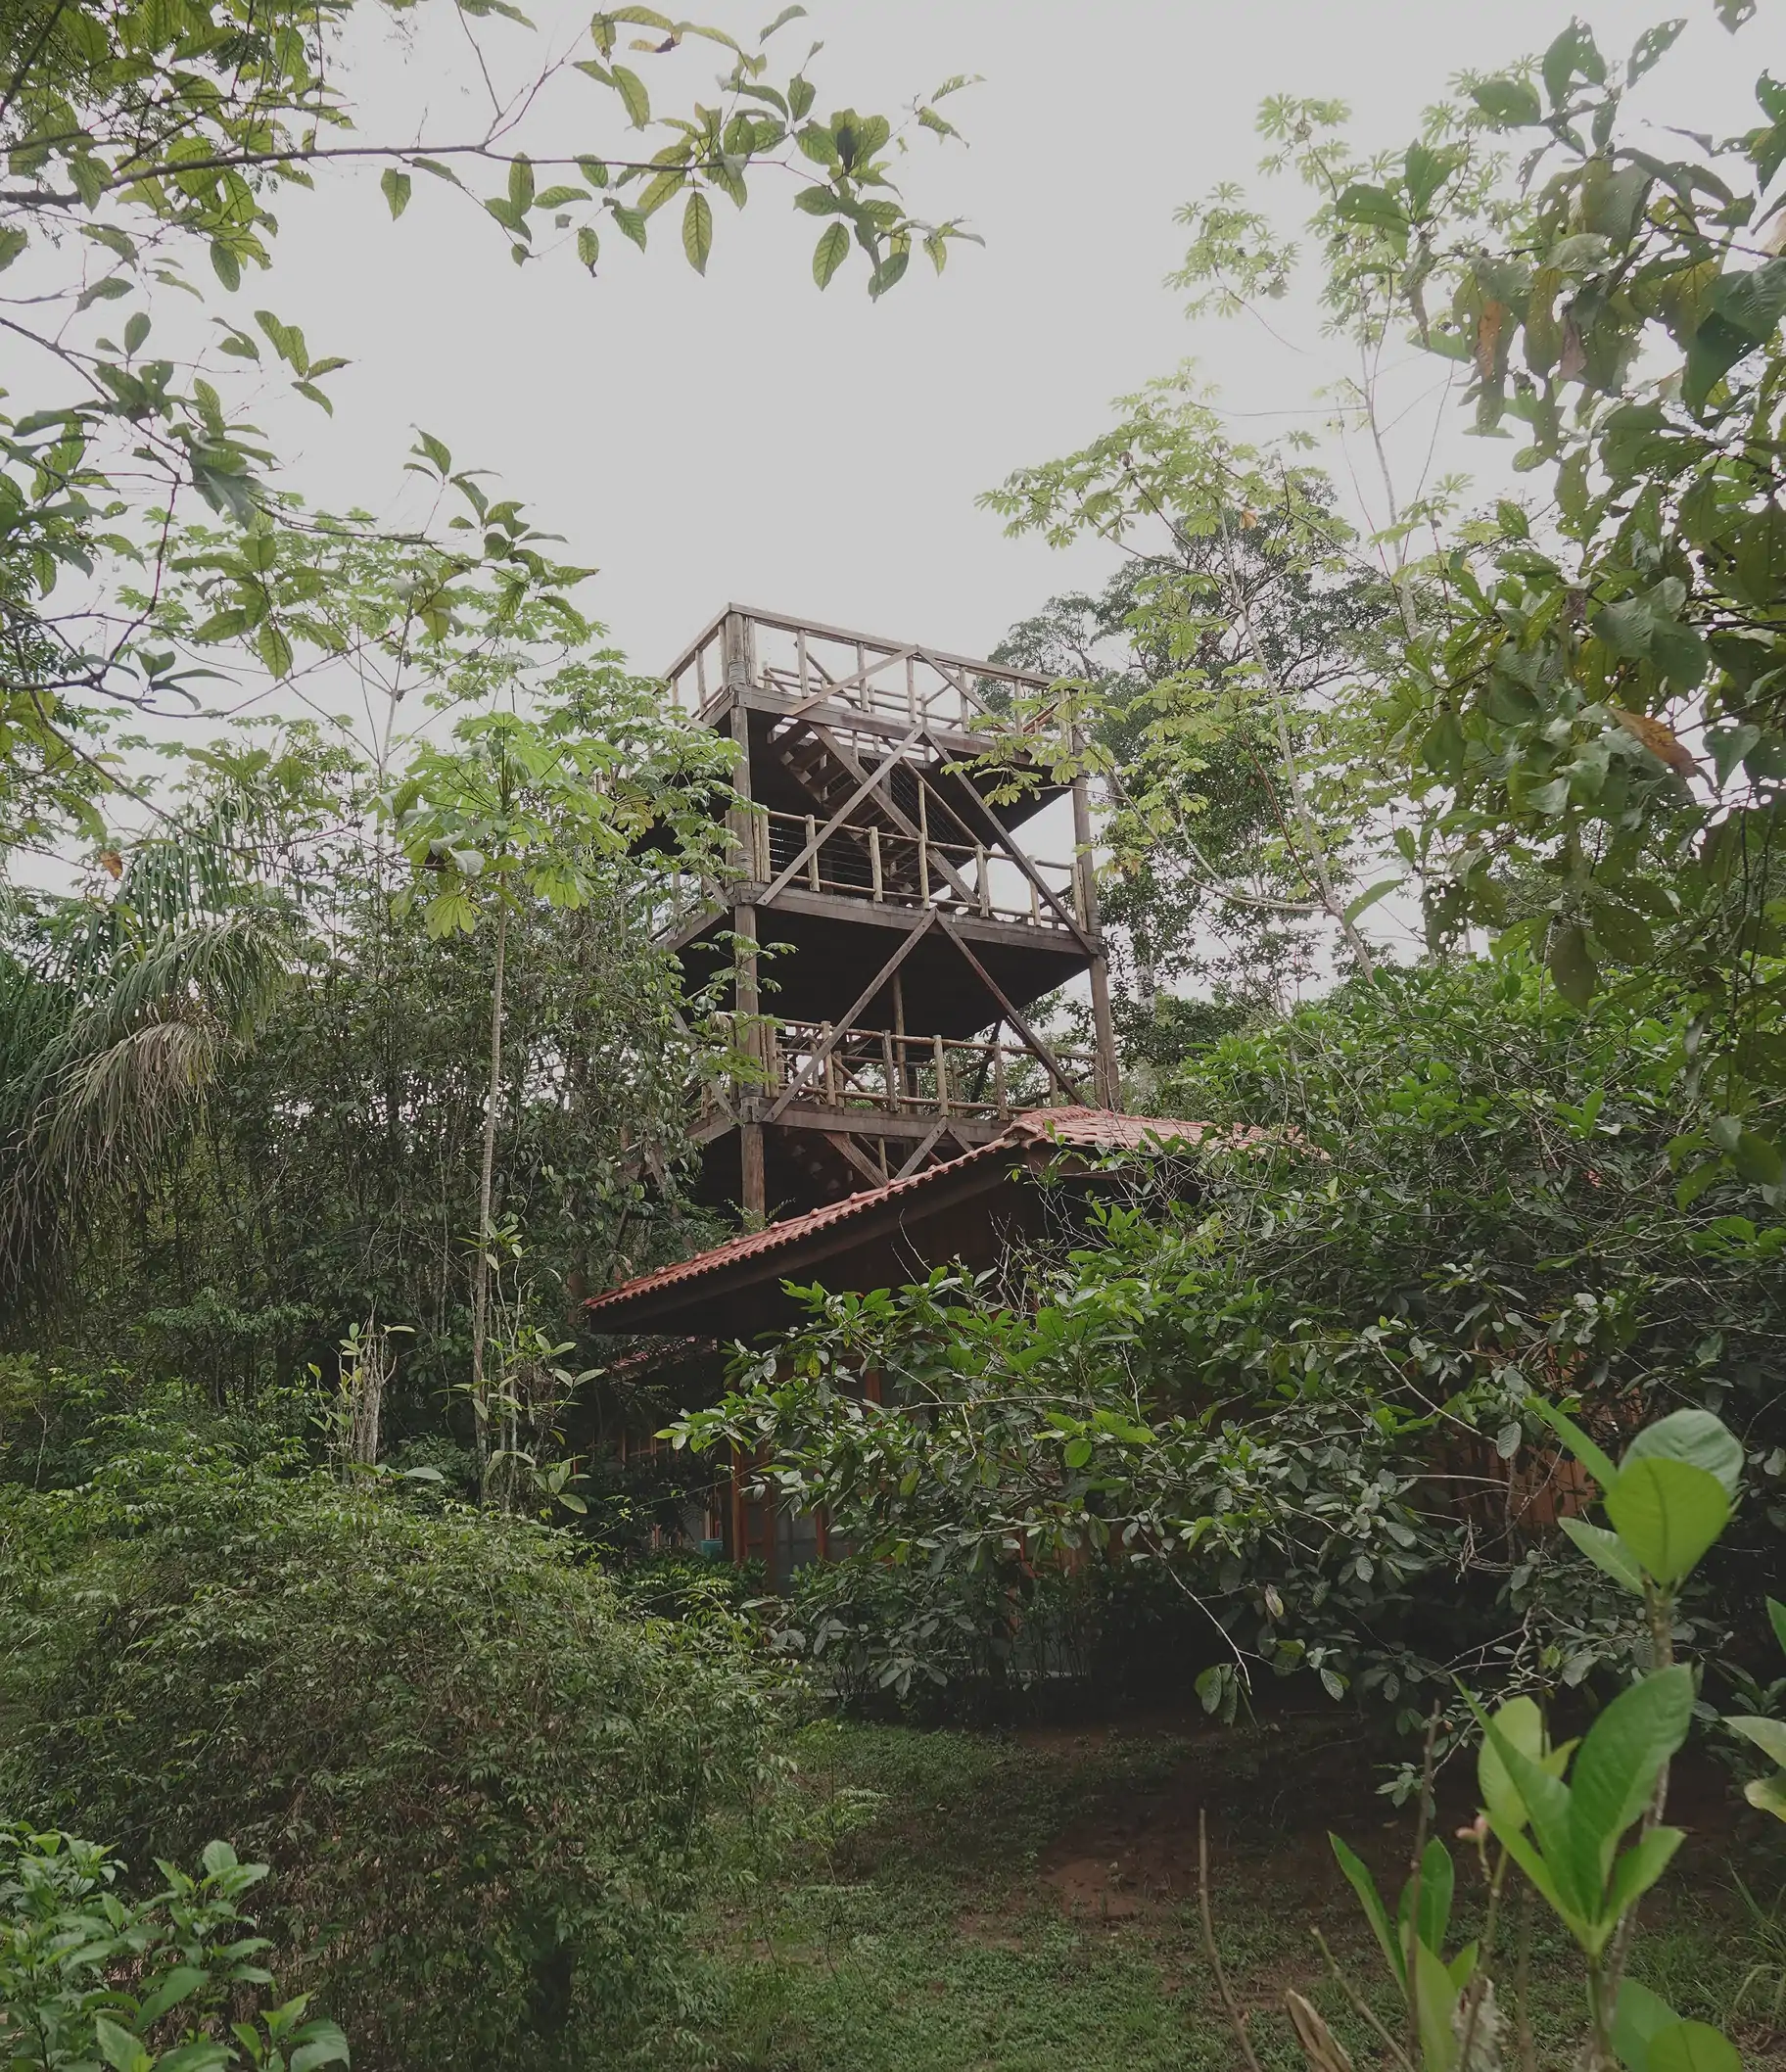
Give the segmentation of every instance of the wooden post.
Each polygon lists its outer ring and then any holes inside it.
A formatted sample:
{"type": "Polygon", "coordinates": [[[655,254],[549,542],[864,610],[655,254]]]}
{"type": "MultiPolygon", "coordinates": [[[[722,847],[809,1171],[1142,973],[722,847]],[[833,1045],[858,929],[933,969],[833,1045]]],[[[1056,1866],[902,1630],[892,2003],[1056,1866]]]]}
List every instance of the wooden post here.
{"type": "Polygon", "coordinates": [[[995,1025],[993,1035],[995,1099],[997,1107],[1001,1114],[1007,1113],[1009,1107],[1002,1021],[995,1025]]]}
{"type": "MultiPolygon", "coordinates": [[[[760,1022],[757,909],[747,904],[732,908],[731,928],[734,938],[734,1009],[745,1023],[743,1049],[761,1066],[774,1062],[773,1053],[766,1054],[760,1022]]],[[[735,1105],[739,1113],[740,1203],[746,1214],[759,1221],[767,1217],[767,1190],[763,1129],[756,1116],[760,1090],[754,1086],[734,1087],[735,1105]]],[[[729,730],[738,752],[731,782],[741,801],[734,813],[734,830],[755,847],[754,817],[750,812],[749,715],[742,698],[742,683],[730,683],[729,730]]],[[[734,619],[727,619],[728,648],[734,619]]]]}
{"type": "Polygon", "coordinates": [[[871,825],[869,830],[872,890],[872,898],[877,904],[883,901],[883,876],[880,833],[877,826],[871,825]]]}
{"type": "Polygon", "coordinates": [[[809,814],[806,818],[806,833],[807,845],[812,851],[808,863],[808,878],[811,889],[817,892],[821,890],[821,873],[819,850],[815,845],[818,830],[816,817],[809,814]]]}
{"type": "Polygon", "coordinates": [[[918,853],[920,903],[928,905],[930,901],[927,808],[927,786],[920,775],[918,781],[918,853]]]}
{"type": "Polygon", "coordinates": [[[942,1034],[938,1033],[933,1037],[933,1049],[936,1079],[937,1101],[940,1112],[946,1115],[950,1112],[950,1098],[947,1074],[947,1060],[945,1042],[942,1034]]]}
{"type": "MultiPolygon", "coordinates": [[[[1091,961],[1089,973],[1096,1046],[1094,1082],[1100,1102],[1108,1109],[1120,1109],[1121,1100],[1120,1078],[1109,996],[1107,964],[1101,942],[1091,961]]],[[[1073,779],[1072,794],[1079,908],[1087,933],[1098,939],[1098,911],[1087,777],[1082,774],[1073,779]]]]}
{"type": "MultiPolygon", "coordinates": [[[[901,1104],[901,1096],[896,1084],[894,1058],[894,1038],[891,1031],[883,1031],[881,1035],[883,1069],[883,1089],[888,1105],[897,1111],[901,1104]]],[[[883,1140],[882,1150],[883,1165],[885,1156],[883,1140]]]]}
{"type": "Polygon", "coordinates": [[[991,891],[987,853],[984,844],[975,844],[976,876],[980,910],[983,917],[990,918],[992,914],[991,891]]]}
{"type": "MultiPolygon", "coordinates": [[[[823,1088],[827,1105],[836,1105],[835,1050],[826,1052],[823,1067],[823,1088]]],[[[820,1035],[822,1044],[829,1042],[832,1032],[832,1024],[826,1022],[820,1024],[820,1035]]]]}

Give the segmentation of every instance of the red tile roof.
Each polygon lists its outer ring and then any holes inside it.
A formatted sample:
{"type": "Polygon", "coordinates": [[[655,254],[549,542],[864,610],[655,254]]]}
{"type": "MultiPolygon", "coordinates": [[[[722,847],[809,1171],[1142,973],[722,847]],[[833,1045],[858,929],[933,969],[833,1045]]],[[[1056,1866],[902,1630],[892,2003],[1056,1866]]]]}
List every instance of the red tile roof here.
{"type": "MultiPolygon", "coordinates": [[[[740,1262],[782,1250],[792,1251],[814,1236],[877,1211],[890,1202],[915,1195],[970,1166],[1051,1142],[1087,1151],[1130,1151],[1198,1145],[1215,1125],[1170,1118],[1133,1116],[1089,1107],[1067,1107],[1028,1111],[1015,1117],[1002,1136],[960,1156],[789,1219],[739,1236],[685,1260],[665,1266],[586,1301],[585,1318],[590,1327],[600,1331],[604,1313],[665,1289],[701,1282],[740,1262]]],[[[1221,1133],[1232,1144],[1255,1143],[1269,1133],[1255,1128],[1221,1133]]]]}

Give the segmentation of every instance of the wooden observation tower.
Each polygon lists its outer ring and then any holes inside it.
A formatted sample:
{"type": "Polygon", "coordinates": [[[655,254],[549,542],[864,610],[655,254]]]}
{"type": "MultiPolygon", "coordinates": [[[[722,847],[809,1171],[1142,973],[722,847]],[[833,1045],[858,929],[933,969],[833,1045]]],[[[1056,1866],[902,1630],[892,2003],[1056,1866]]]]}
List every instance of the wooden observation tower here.
{"type": "Polygon", "coordinates": [[[737,744],[728,879],[704,885],[664,934],[695,983],[727,973],[743,1070],[709,1090],[693,1129],[703,1152],[703,1195],[760,1219],[801,1212],[919,1170],[999,1136],[1015,1110],[1051,1106],[1117,1107],[1119,1097],[1104,948],[1099,929],[1085,779],[1041,778],[1012,803],[992,804],[998,774],[975,764],[1017,727],[1040,739],[1061,724],[1049,709],[1003,720],[1000,709],[1048,688],[1046,679],[927,648],[728,605],[666,673],[676,705],[737,744]],[[1094,1043],[1090,1051],[1052,1047],[1027,1018],[1033,1004],[1080,974],[1089,974],[1094,1043]],[[1032,854],[1023,830],[1033,824],[1050,834],[1056,861],[1032,854]]]}

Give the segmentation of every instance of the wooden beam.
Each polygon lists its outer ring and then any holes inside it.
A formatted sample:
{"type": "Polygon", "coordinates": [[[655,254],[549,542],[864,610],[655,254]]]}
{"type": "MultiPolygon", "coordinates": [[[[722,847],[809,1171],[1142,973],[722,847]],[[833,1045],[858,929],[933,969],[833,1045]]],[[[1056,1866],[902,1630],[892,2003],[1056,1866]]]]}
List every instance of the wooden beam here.
{"type": "MultiPolygon", "coordinates": [[[[932,851],[931,862],[947,880],[964,905],[971,909],[979,907],[978,895],[954,871],[946,857],[929,844],[919,826],[909,819],[889,794],[882,793],[881,802],[889,816],[906,835],[924,843],[932,851]]],[[[811,730],[853,777],[862,777],[865,774],[854,756],[828,729],[814,721],[808,721],[811,730]]],[[[890,759],[876,775],[890,773],[890,759]]]]}
{"type": "MultiPolygon", "coordinates": [[[[822,709],[827,722],[853,733],[869,733],[890,740],[898,738],[911,724],[903,714],[893,717],[868,712],[825,695],[790,703],[787,694],[753,686],[739,695],[750,708],[781,720],[805,716],[811,709],[822,709]]],[[[989,736],[955,729],[933,716],[926,722],[933,740],[953,757],[969,758],[986,753],[989,736]]],[[[1065,788],[1058,785],[1052,788],[1058,793],[1065,788]]]]}
{"type": "Polygon", "coordinates": [[[888,762],[872,773],[865,774],[856,788],[820,830],[809,839],[805,847],[757,897],[757,904],[769,905],[842,824],[848,815],[870,790],[875,790],[891,766],[892,759],[916,741],[922,730],[921,727],[913,729],[890,754],[888,762]]]}
{"type": "MultiPolygon", "coordinates": [[[[821,1134],[835,1129],[864,1138],[881,1137],[909,1145],[923,1137],[938,1117],[928,1108],[896,1113],[865,1107],[831,1108],[815,1102],[795,1101],[772,1126],[777,1131],[812,1130],[821,1134]]],[[[1008,1129],[1010,1116],[965,1115],[957,1109],[949,1119],[949,1133],[965,1146],[987,1143],[1008,1129]]]]}
{"type": "Polygon", "coordinates": [[[1100,954],[1096,945],[1081,926],[1077,916],[1064,906],[1054,890],[1047,884],[1028,857],[1024,854],[971,782],[963,779],[963,788],[969,796],[999,844],[1024,874],[1065,926],[1071,931],[1088,957],[1096,959],[1100,954]]]}
{"type": "Polygon", "coordinates": [[[884,1177],[878,1168],[860,1152],[849,1135],[841,1132],[824,1131],[825,1140],[848,1162],[867,1178],[871,1186],[877,1188],[885,1184],[884,1177]]]}
{"type": "Polygon", "coordinates": [[[1006,1017],[1031,1051],[1050,1072],[1058,1085],[1076,1105],[1085,1103],[1085,1089],[1068,1076],[1053,1052],[1010,1000],[964,939],[952,926],[948,918],[939,914],[938,918],[944,932],[960,951],[1002,1009],[1006,1017]]]}
{"type": "MultiPolygon", "coordinates": [[[[916,898],[873,901],[864,893],[826,892],[815,894],[802,885],[789,885],[765,915],[765,930],[776,918],[798,916],[841,922],[854,927],[898,930],[927,911],[916,898]]],[[[1078,941],[1063,929],[1037,930],[1026,919],[982,918],[976,911],[963,913],[950,909],[949,919],[973,940],[1058,962],[1059,977],[1051,979],[1042,990],[1050,990],[1085,969],[1087,961],[1078,941]]],[[[724,921],[724,910],[713,910],[693,936],[682,939],[686,947],[724,921]]]]}
{"type": "Polygon", "coordinates": [[[825,1040],[812,1055],[770,1109],[765,1119],[773,1122],[823,1064],[842,1036],[853,1028],[857,1018],[891,979],[919,941],[923,939],[941,917],[933,909],[918,925],[907,933],[898,947],[844,1015],[840,1017],[825,1040]]]}
{"type": "MultiPolygon", "coordinates": [[[[1089,974],[1098,1060],[1097,1074],[1102,1105],[1113,1110],[1121,1107],[1120,1071],[1108,987],[1107,964],[1102,952],[1094,953],[1089,974]]],[[[1087,777],[1082,774],[1073,780],[1072,793],[1076,855],[1075,865],[1080,890],[1080,904],[1090,928],[1097,930],[1098,911],[1087,777]]]]}
{"type": "Polygon", "coordinates": [[[938,1120],[925,1136],[921,1139],[894,1177],[903,1180],[917,1169],[949,1127],[948,1118],[938,1120]]]}

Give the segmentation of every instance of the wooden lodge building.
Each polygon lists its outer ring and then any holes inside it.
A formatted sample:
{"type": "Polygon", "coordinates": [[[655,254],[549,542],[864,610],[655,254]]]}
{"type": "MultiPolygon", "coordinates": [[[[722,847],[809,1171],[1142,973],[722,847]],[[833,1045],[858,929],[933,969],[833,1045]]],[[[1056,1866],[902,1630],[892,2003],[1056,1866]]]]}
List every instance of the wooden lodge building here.
{"type": "MultiPolygon", "coordinates": [[[[715,1387],[725,1345],[796,1321],[786,1283],[859,1292],[905,1284],[951,1260],[979,1269],[1083,1194],[1100,1154],[1197,1141],[1200,1126],[1123,1115],[1095,883],[1086,777],[1058,775],[1074,745],[1042,677],[916,645],[728,605],[666,673],[675,705],[736,745],[727,877],[701,885],[664,932],[692,981],[726,986],[742,1066],[692,1117],[705,1201],[737,1206],[750,1228],[727,1243],[589,1299],[584,1313],[590,1332],[664,1335],[655,1377],[689,1400],[715,1387]],[[1037,1003],[1081,975],[1089,981],[1090,1050],[1052,1045],[1029,1018],[1037,1003]],[[1038,1188],[1037,1175],[1066,1158],[1086,1176],[1079,1188],[1038,1188]],[[1071,817],[1052,859],[1031,845],[1033,827],[1071,817]]],[[[737,1560],[766,1557],[775,1576],[824,1549],[822,1521],[775,1519],[734,1471],[729,1503],[706,1519],[705,1544],[737,1560]]]]}

